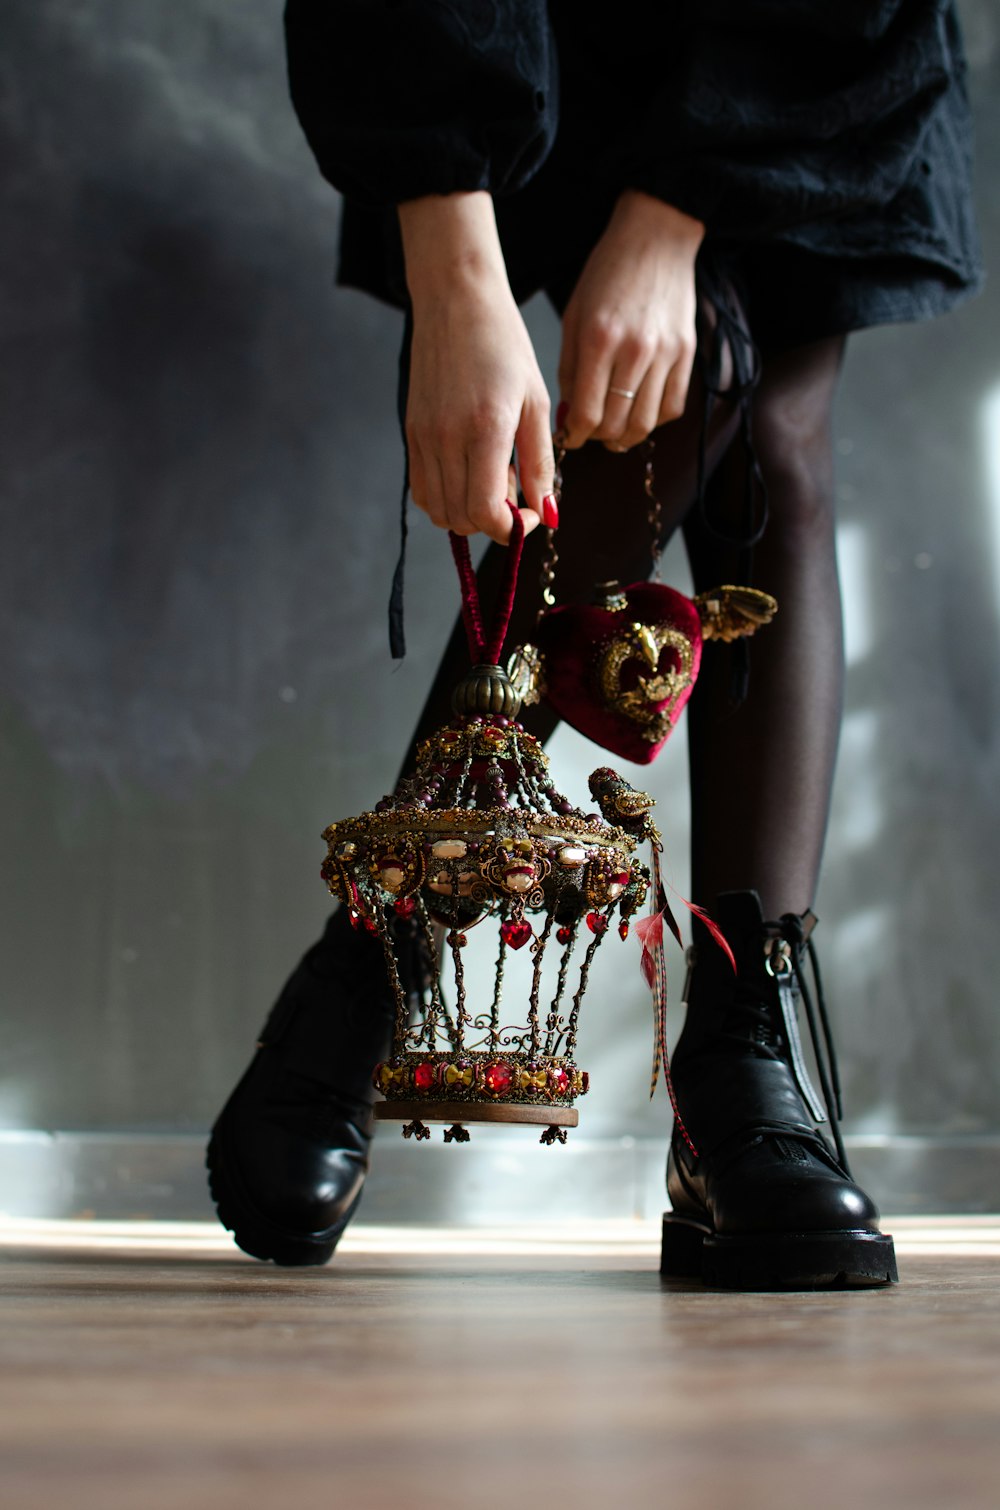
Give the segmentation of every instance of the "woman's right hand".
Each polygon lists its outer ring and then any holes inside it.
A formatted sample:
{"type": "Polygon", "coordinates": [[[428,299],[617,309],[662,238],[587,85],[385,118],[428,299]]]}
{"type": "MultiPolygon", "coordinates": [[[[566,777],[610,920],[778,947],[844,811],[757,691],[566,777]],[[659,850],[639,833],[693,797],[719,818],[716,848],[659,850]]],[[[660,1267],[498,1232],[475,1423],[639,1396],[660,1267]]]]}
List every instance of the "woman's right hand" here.
{"type": "Polygon", "coordinates": [[[591,252],[563,314],[563,340],[559,374],[562,397],[560,424],[568,449],[594,439],[614,450],[624,451],[646,439],[656,427],[676,419],[684,412],[696,349],[696,258],[706,227],[699,221],[645,193],[627,189],[619,198],[606,229],[591,252]]]}
{"type": "Polygon", "coordinates": [[[477,193],[429,197],[401,204],[399,213],[413,314],[413,335],[406,423],[412,497],[436,525],[464,536],[481,532],[504,544],[512,533],[508,499],[516,499],[518,481],[528,507],[522,513],[526,533],[543,521],[555,524],[553,490],[554,463],[550,427],[550,401],[526,327],[510,291],[489,195],[477,193]],[[517,474],[510,459],[516,454],[517,474]]]}

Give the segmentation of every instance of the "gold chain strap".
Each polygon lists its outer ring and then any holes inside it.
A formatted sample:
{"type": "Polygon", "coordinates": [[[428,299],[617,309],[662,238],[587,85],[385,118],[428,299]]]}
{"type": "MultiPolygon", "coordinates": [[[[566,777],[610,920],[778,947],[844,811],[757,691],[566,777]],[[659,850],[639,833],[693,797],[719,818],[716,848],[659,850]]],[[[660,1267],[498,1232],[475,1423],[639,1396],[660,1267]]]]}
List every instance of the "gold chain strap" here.
{"type": "MultiPolygon", "coordinates": [[[[559,556],[555,539],[556,531],[546,527],[546,541],[543,553],[540,578],[541,603],[535,620],[536,626],[546,611],[555,605],[554,584],[559,556]]],[[[558,507],[561,501],[562,489],[562,466],[566,452],[565,447],[557,444],[556,449],[553,482],[553,493],[558,507]]]]}
{"type": "Polygon", "coordinates": [[[644,467],[644,490],[648,501],[647,514],[650,531],[650,540],[653,580],[660,581],[660,563],[663,547],[662,539],[663,513],[663,506],[655,491],[654,459],[655,455],[655,443],[650,435],[641,445],[644,467]]]}
{"type": "MultiPolygon", "coordinates": [[[[663,547],[661,540],[663,521],[663,506],[655,491],[655,474],[654,470],[655,444],[651,435],[641,445],[644,469],[643,487],[647,500],[647,517],[649,525],[653,580],[660,581],[660,563],[663,547]]],[[[536,625],[547,610],[555,605],[554,583],[559,559],[554,530],[547,529],[540,573],[541,604],[536,617],[536,625]]],[[[560,445],[557,436],[556,445],[553,490],[558,508],[561,504],[563,479],[562,468],[567,449],[560,445]]]]}

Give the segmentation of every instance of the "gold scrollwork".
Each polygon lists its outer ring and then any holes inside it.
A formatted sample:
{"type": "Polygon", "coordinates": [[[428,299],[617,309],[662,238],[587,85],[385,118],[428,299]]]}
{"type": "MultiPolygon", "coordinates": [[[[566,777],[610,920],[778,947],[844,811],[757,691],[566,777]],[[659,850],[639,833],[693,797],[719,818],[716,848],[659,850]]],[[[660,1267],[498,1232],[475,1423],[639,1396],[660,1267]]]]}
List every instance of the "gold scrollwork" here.
{"type": "Polygon", "coordinates": [[[498,836],[480,861],[480,873],[495,895],[501,897],[512,894],[522,894],[527,905],[533,907],[542,905],[542,899],[536,901],[536,895],[540,897],[540,888],[553,867],[542,849],[540,841],[536,846],[528,836],[498,836]]]}
{"type": "Polygon", "coordinates": [[[385,843],[377,847],[368,860],[369,873],[378,886],[395,896],[410,895],[422,885],[426,874],[426,863],[422,850],[411,840],[403,838],[395,842],[385,843]]]}

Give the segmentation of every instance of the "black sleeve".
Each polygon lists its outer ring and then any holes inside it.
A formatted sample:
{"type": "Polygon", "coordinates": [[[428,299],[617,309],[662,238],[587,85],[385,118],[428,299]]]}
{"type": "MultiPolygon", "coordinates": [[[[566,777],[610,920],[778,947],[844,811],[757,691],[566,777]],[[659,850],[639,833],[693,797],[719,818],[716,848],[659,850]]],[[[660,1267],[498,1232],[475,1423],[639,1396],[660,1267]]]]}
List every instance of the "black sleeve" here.
{"type": "Polygon", "coordinates": [[[938,114],[951,108],[964,65],[952,6],[940,0],[770,0],[707,0],[688,9],[670,71],[670,86],[654,95],[622,163],[625,186],[641,189],[702,220],[714,235],[752,239],[890,202],[908,177],[917,172],[928,141],[939,134],[938,114]]]}
{"type": "Polygon", "coordinates": [[[555,134],[558,110],[558,73],[545,0],[286,0],[285,25],[291,94],[297,114],[324,176],[346,196],[368,205],[390,205],[431,193],[487,190],[498,196],[520,188],[545,159],[555,134]]]}

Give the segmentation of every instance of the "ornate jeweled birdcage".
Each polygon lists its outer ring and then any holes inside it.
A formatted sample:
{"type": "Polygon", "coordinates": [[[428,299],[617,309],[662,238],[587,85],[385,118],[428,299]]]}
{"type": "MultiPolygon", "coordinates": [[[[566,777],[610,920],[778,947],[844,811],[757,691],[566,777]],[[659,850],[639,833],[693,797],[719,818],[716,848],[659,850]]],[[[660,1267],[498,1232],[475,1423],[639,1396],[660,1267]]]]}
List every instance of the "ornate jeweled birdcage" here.
{"type": "MultiPolygon", "coordinates": [[[[377,1118],[401,1120],[405,1137],[428,1138],[428,1123],[444,1122],[446,1141],[468,1141],[467,1122],[510,1122],[542,1126],[542,1143],[562,1142],[579,1117],[573,1102],[588,1089],[588,1075],[575,1060],[580,1011],[595,954],[610,931],[625,937],[650,888],[650,872],[635,854],[642,840],[657,836],[649,814],[653,801],[606,768],[593,773],[589,787],[597,810],[581,811],[555,788],[541,744],[517,722],[520,695],[498,664],[503,630],[486,643],[475,602],[474,666],[453,694],[454,719],[419,746],[415,772],[365,814],[329,826],[323,874],[329,889],[349,910],[352,922],[380,938],[397,1008],[391,1056],[375,1068],[375,1086],[386,1098],[374,1108],[377,1118]],[[471,932],[496,929],[496,955],[488,987],[466,964],[471,932]],[[514,955],[530,960],[525,999],[512,1014],[503,993],[514,955]]],[[[462,581],[465,608],[472,592],[467,575],[462,581]]]]}
{"type": "Polygon", "coordinates": [[[462,713],[419,748],[416,771],[370,813],[334,824],[325,832],[329,852],[322,871],[330,889],[349,908],[353,922],[381,938],[397,1008],[391,1057],[375,1069],[375,1085],[387,1099],[376,1106],[376,1117],[402,1119],[405,1135],[425,1138],[429,1121],[449,1123],[446,1140],[466,1141],[465,1122],[513,1122],[542,1125],[542,1142],[565,1141],[565,1129],[577,1125],[576,1098],[588,1089],[588,1077],[575,1060],[580,1011],[595,953],[610,930],[624,938],[649,889],[649,869],[635,857],[638,843],[651,832],[650,800],[606,769],[594,773],[590,786],[598,811],[580,811],[554,788],[542,746],[514,720],[518,701],[508,678],[495,666],[477,667],[455,693],[462,713]],[[492,924],[499,937],[488,1001],[470,981],[465,956],[471,930],[492,924]],[[531,960],[527,1002],[513,1021],[503,998],[506,967],[511,955],[526,949],[531,960]],[[404,977],[398,943],[415,932],[425,966],[421,981],[404,977]],[[463,711],[498,702],[509,710],[503,713],[463,711]]]}

